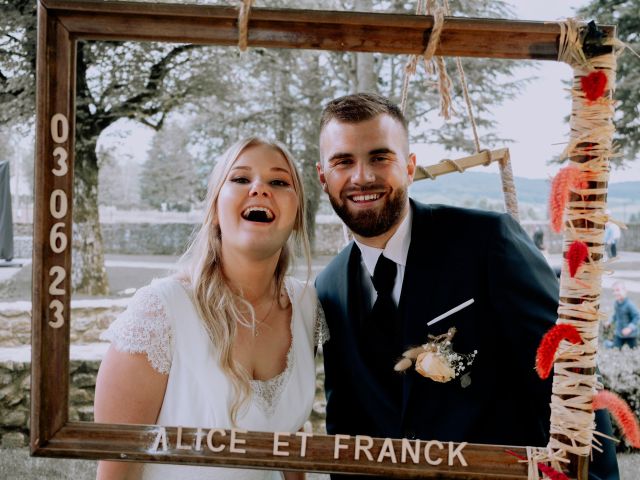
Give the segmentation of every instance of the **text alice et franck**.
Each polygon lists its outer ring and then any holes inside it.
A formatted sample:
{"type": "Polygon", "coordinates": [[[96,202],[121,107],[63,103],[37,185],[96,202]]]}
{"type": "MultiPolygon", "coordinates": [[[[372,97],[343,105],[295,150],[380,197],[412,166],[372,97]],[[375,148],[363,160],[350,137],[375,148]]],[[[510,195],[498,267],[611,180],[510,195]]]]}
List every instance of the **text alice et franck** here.
{"type": "MultiPolygon", "coordinates": [[[[402,439],[394,445],[393,438],[374,438],[363,435],[352,436],[337,433],[334,437],[334,445],[333,460],[345,459],[351,453],[353,460],[365,459],[370,462],[379,462],[388,461],[394,464],[411,462],[417,465],[423,461],[430,465],[436,466],[442,464],[446,460],[448,466],[453,466],[456,461],[464,468],[468,465],[463,455],[463,450],[468,443],[441,442],[436,440],[402,439]],[[376,457],[372,450],[378,451],[376,457]]],[[[249,432],[238,429],[225,430],[216,428],[206,429],[186,429],[177,426],[175,450],[184,451],[192,450],[219,453],[226,450],[230,453],[246,454],[247,440],[241,436],[249,432]],[[187,432],[187,436],[193,438],[187,444],[183,438],[183,431],[187,432]]],[[[282,457],[295,456],[306,458],[308,439],[313,438],[313,433],[295,432],[273,432],[272,443],[272,455],[282,457]],[[299,448],[291,449],[291,439],[299,440],[299,448]]],[[[150,449],[150,453],[168,452],[172,450],[165,427],[158,427],[155,439],[150,449]]]]}

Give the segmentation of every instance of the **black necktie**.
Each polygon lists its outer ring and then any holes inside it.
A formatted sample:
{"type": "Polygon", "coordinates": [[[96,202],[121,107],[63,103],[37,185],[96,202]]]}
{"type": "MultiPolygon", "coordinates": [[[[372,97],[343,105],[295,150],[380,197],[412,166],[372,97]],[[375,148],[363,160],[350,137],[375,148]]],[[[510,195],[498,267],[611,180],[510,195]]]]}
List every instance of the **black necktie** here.
{"type": "Polygon", "coordinates": [[[395,262],[385,257],[381,254],[377,261],[372,280],[375,289],[377,293],[377,297],[373,307],[371,315],[373,320],[379,324],[388,324],[393,322],[396,310],[392,295],[396,277],[397,267],[395,262]]]}
{"type": "Polygon", "coordinates": [[[401,376],[392,369],[402,353],[400,320],[398,316],[398,310],[392,296],[397,270],[397,264],[380,254],[375,268],[372,281],[377,293],[377,297],[372,309],[365,322],[364,349],[366,360],[381,389],[386,392],[386,396],[393,404],[395,408],[399,408],[402,392],[401,376]]]}

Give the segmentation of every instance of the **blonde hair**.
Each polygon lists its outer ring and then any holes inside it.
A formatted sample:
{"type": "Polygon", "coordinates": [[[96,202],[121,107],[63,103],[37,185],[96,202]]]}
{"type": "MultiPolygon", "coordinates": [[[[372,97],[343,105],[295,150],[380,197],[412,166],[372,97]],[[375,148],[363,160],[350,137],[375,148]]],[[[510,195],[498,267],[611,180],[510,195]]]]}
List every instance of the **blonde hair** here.
{"type": "Polygon", "coordinates": [[[286,274],[290,265],[292,252],[302,249],[307,263],[307,280],[309,276],[311,262],[310,248],[307,234],[303,186],[292,156],[286,147],[281,143],[267,141],[258,137],[253,136],[238,141],[227,149],[217,161],[209,179],[206,201],[206,210],[203,222],[180,261],[182,275],[190,281],[195,305],[207,332],[216,349],[220,366],[231,382],[233,390],[233,400],[230,407],[230,417],[234,427],[239,413],[250,397],[251,391],[249,373],[233,358],[232,353],[238,323],[255,328],[255,313],[251,304],[229,286],[223,272],[220,228],[218,222],[217,202],[222,187],[233,165],[242,153],[251,147],[263,145],[271,147],[280,152],[286,161],[291,172],[293,186],[298,198],[298,206],[292,234],[286,244],[282,247],[274,274],[276,286],[276,296],[282,291],[286,274]],[[251,318],[248,322],[242,311],[248,311],[251,318]]]}

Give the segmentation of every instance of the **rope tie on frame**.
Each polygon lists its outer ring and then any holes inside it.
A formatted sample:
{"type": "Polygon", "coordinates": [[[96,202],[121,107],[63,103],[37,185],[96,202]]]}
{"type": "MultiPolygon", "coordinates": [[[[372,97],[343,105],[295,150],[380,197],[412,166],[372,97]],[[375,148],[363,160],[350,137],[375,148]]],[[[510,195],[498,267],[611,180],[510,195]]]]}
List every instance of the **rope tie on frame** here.
{"type": "Polygon", "coordinates": [[[253,0],[241,0],[239,9],[238,24],[238,46],[240,51],[243,52],[247,50],[248,44],[248,27],[250,12],[251,8],[253,4],[253,0]]]}
{"type": "MultiPolygon", "coordinates": [[[[434,58],[434,55],[440,41],[440,37],[444,26],[445,9],[441,7],[437,7],[433,13],[434,23],[425,51],[421,54],[425,69],[430,74],[433,70],[430,63],[434,58]]],[[[443,57],[436,57],[435,60],[438,71],[439,81],[438,83],[441,101],[441,115],[445,118],[449,119],[451,108],[451,97],[450,90],[452,83],[447,72],[443,57]]],[[[403,81],[400,106],[403,113],[406,111],[409,83],[412,76],[416,73],[419,55],[412,55],[406,66],[403,81]]],[[[426,3],[422,0],[418,0],[418,4],[416,10],[416,14],[428,15],[431,9],[431,5],[427,8],[426,3]]]]}

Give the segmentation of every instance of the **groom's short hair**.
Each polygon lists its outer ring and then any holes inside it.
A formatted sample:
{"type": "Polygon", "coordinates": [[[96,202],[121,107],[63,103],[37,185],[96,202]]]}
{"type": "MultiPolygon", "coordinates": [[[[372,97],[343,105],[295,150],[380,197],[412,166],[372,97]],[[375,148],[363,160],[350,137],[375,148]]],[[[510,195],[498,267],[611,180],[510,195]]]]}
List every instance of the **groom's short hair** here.
{"type": "Polygon", "coordinates": [[[369,120],[376,117],[381,114],[387,114],[398,121],[403,127],[408,135],[408,125],[407,121],[399,107],[387,98],[377,94],[371,93],[357,93],[340,97],[333,100],[328,103],[323,110],[320,122],[320,133],[328,123],[333,120],[348,123],[357,123],[369,120]]]}

